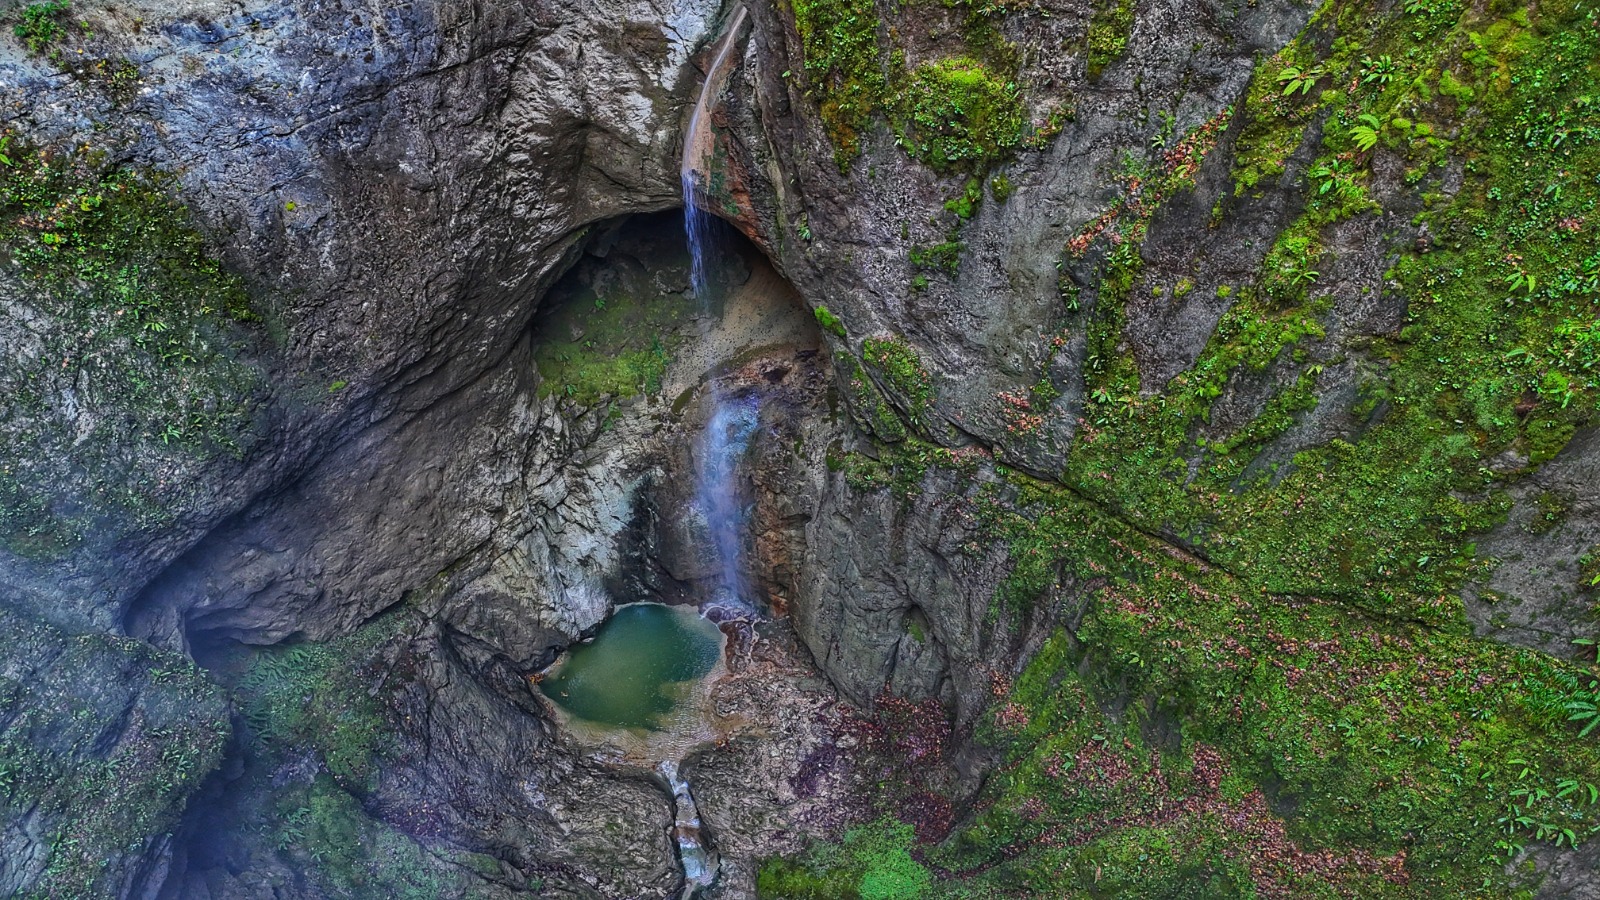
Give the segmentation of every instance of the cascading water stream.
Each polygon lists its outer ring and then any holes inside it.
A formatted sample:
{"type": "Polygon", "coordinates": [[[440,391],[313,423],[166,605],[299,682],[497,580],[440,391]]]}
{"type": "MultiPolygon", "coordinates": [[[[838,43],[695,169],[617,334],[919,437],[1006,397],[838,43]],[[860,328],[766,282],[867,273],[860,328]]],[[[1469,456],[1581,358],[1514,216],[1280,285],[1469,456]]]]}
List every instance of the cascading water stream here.
{"type": "MultiPolygon", "coordinates": [[[[695,503],[717,556],[717,582],[712,592],[714,600],[743,604],[745,596],[741,582],[741,552],[745,515],[735,478],[737,465],[756,426],[757,412],[753,396],[742,400],[727,398],[714,380],[709,385],[711,413],[702,439],[695,503]]],[[[746,13],[742,6],[734,11],[722,42],[708,70],[704,86],[692,112],[685,138],[680,173],[684,204],[692,289],[704,312],[710,312],[711,302],[707,257],[714,231],[715,218],[699,206],[699,197],[708,192],[698,181],[697,164],[709,162],[713,155],[713,137],[706,121],[708,105],[719,85],[746,13]]]]}
{"type": "Polygon", "coordinates": [[[716,881],[718,862],[705,843],[702,824],[687,783],[680,774],[677,761],[667,760],[661,763],[658,770],[670,787],[674,802],[674,823],[672,831],[685,881],[682,898],[689,900],[702,890],[711,886],[716,881]]]}
{"type": "MultiPolygon", "coordinates": [[[[753,394],[741,399],[726,397],[714,378],[709,383],[710,415],[701,441],[694,504],[696,512],[702,517],[716,559],[715,582],[711,592],[712,602],[744,603],[741,550],[746,517],[736,478],[738,464],[756,427],[759,411],[753,394]]],[[[707,256],[713,235],[714,217],[699,206],[699,197],[706,187],[699,184],[697,164],[712,159],[715,141],[707,125],[707,106],[717,90],[746,13],[742,5],[735,10],[710,66],[686,130],[680,172],[690,264],[691,287],[703,313],[712,311],[707,256]]],[[[689,900],[716,881],[718,860],[708,846],[689,785],[680,775],[678,760],[663,761],[659,769],[672,791],[675,813],[673,835],[685,876],[683,900],[689,900]]]]}

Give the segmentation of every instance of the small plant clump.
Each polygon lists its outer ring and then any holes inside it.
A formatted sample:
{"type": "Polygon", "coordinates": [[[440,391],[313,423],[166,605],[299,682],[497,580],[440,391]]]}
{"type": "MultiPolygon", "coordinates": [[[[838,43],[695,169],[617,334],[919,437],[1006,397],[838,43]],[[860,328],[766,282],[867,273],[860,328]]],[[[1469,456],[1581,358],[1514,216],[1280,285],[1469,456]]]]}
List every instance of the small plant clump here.
{"type": "Polygon", "coordinates": [[[1125,53],[1134,20],[1135,0],[1097,0],[1086,38],[1088,54],[1087,75],[1092,80],[1098,78],[1105,68],[1125,53]]]}
{"type": "Polygon", "coordinates": [[[864,363],[880,373],[905,402],[913,421],[920,421],[926,413],[932,397],[931,377],[915,351],[902,340],[893,338],[885,339],[869,339],[863,341],[862,358],[864,363]]]}
{"type": "Polygon", "coordinates": [[[1546,490],[1536,495],[1534,499],[1534,514],[1525,527],[1528,532],[1534,534],[1543,534],[1552,530],[1564,520],[1571,506],[1571,499],[1558,492],[1546,490]]]}
{"type": "Polygon", "coordinates": [[[1016,190],[1008,176],[1002,173],[994,176],[990,182],[990,188],[991,194],[997,203],[1005,203],[1016,190]]]}
{"type": "Polygon", "coordinates": [[[840,349],[835,355],[836,364],[844,382],[849,387],[851,403],[847,405],[851,415],[865,431],[888,443],[893,443],[906,440],[908,433],[905,423],[888,402],[854,355],[840,349]]]}
{"type": "Polygon", "coordinates": [[[840,338],[844,338],[847,336],[845,327],[839,317],[825,306],[819,305],[814,310],[814,316],[820,327],[840,338]]]}
{"type": "Polygon", "coordinates": [[[962,220],[969,219],[974,215],[983,197],[983,182],[975,177],[969,177],[966,181],[961,195],[945,203],[945,209],[956,214],[958,218],[962,220]]]}
{"type": "Polygon", "coordinates": [[[900,143],[913,156],[941,172],[954,170],[983,171],[1019,143],[1023,135],[1024,115],[1017,85],[994,74],[979,61],[969,58],[955,58],[920,65],[909,77],[899,132],[900,143]]]}
{"type": "Polygon", "coordinates": [[[64,28],[62,20],[70,10],[70,3],[65,0],[46,0],[46,2],[30,4],[22,9],[19,22],[14,26],[14,33],[32,53],[42,53],[63,34],[64,28]]]}
{"type": "Polygon", "coordinates": [[[947,241],[939,244],[928,246],[913,246],[909,252],[909,261],[917,268],[941,271],[953,277],[959,269],[960,257],[965,248],[964,243],[956,241],[947,241]]]}

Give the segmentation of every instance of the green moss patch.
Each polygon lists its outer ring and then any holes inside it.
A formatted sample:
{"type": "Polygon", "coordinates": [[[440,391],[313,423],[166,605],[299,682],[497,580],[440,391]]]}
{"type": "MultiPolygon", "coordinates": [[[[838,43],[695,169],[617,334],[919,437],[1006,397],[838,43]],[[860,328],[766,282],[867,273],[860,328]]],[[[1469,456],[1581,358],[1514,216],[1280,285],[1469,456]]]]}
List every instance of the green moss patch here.
{"type": "Polygon", "coordinates": [[[7,668],[0,681],[0,807],[8,821],[29,821],[27,836],[43,854],[43,873],[18,895],[32,898],[105,896],[113,894],[154,841],[176,826],[190,796],[220,761],[230,730],[223,693],[186,659],[157,651],[141,642],[105,635],[70,635],[0,607],[0,638],[8,647],[7,668]]]}
{"type": "Polygon", "coordinates": [[[862,361],[878,373],[903,403],[914,423],[923,423],[933,396],[930,375],[914,349],[900,339],[869,339],[862,343],[862,361]]]}
{"type": "Polygon", "coordinates": [[[913,156],[939,171],[962,169],[984,171],[1005,152],[1017,146],[1023,135],[1024,115],[1017,85],[971,58],[958,58],[923,64],[911,72],[903,96],[907,99],[899,127],[900,144],[913,156]]]}
{"type": "Polygon", "coordinates": [[[535,350],[535,363],[542,377],[541,396],[555,394],[569,398],[579,405],[595,405],[604,395],[616,399],[659,392],[672,349],[679,342],[675,331],[693,317],[695,304],[689,299],[671,295],[620,292],[601,297],[586,288],[541,319],[538,327],[543,338],[535,350]]]}
{"type": "Polygon", "coordinates": [[[293,785],[276,797],[274,818],[277,848],[334,895],[361,900],[424,900],[472,896],[473,876],[437,858],[407,835],[368,815],[358,800],[325,775],[306,785],[293,785]]]}
{"type": "Polygon", "coordinates": [[[814,310],[814,317],[820,327],[840,338],[846,337],[846,330],[840,318],[826,307],[819,305],[814,310]]]}
{"type": "Polygon", "coordinates": [[[823,124],[836,148],[836,158],[842,171],[859,151],[859,135],[882,104],[887,89],[886,60],[879,38],[880,20],[874,0],[794,0],[794,20],[802,42],[807,94],[817,101],[823,124]]]}
{"type": "Polygon", "coordinates": [[[259,320],[243,282],[213,258],[185,208],[171,198],[167,177],[110,164],[99,150],[57,151],[32,147],[10,131],[0,133],[0,251],[5,257],[7,355],[0,365],[0,387],[11,402],[0,408],[0,543],[25,556],[50,557],[64,553],[99,516],[132,514],[146,524],[160,524],[175,514],[174,479],[151,478],[151,472],[185,466],[220,454],[240,456],[256,441],[257,420],[267,387],[259,320]]]}
{"type": "Polygon", "coordinates": [[[757,891],[759,897],[789,900],[914,900],[928,895],[932,880],[930,872],[910,855],[913,833],[910,827],[889,818],[848,830],[837,845],[821,845],[796,861],[774,860],[764,865],[758,875],[757,891]]]}
{"type": "Polygon", "coordinates": [[[1089,24],[1085,40],[1088,54],[1087,71],[1089,79],[1096,79],[1107,66],[1122,56],[1125,51],[1134,20],[1135,0],[1098,0],[1089,24]]]}
{"type": "MultiPolygon", "coordinates": [[[[1022,146],[1038,149],[1059,130],[1064,112],[1058,109],[1030,135],[1021,90],[1016,82],[1021,53],[1002,35],[1005,7],[962,0],[943,0],[943,6],[960,14],[960,41],[954,55],[908,67],[906,60],[907,30],[917,30],[945,14],[924,9],[890,8],[887,19],[872,0],[798,0],[793,5],[796,29],[800,36],[807,95],[818,104],[819,117],[835,149],[835,161],[843,172],[861,149],[861,137],[878,116],[887,121],[904,151],[941,173],[964,172],[980,179],[957,198],[963,219],[970,216],[982,194],[981,176],[998,161],[1022,146]]],[[[997,189],[997,199],[1010,192],[997,189]]]]}

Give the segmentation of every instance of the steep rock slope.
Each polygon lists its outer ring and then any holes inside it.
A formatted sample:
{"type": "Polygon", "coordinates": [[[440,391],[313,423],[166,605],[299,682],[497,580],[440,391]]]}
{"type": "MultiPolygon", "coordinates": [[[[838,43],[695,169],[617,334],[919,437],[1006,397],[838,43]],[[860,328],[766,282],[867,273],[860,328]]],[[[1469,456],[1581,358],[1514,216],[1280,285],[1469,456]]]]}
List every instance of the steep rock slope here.
{"type": "MultiPolygon", "coordinates": [[[[527,363],[526,323],[597,222],[675,204],[678,115],[696,82],[688,54],[704,35],[714,7],[421,4],[386,10],[340,4],[152,4],[43,4],[12,13],[0,63],[4,99],[6,419],[0,581],[17,625],[68,643],[122,630],[180,652],[220,634],[259,642],[346,634],[485,545],[486,525],[527,462],[548,494],[556,459],[589,439],[564,434],[527,363]],[[452,451],[483,436],[458,462],[452,451]]],[[[5,832],[8,885],[22,893],[68,891],[64,871],[98,894],[184,889],[168,876],[174,818],[215,758],[205,680],[187,724],[126,728],[127,709],[169,704],[171,665],[152,662],[148,645],[105,642],[99,652],[123,665],[122,686],[84,692],[76,713],[99,737],[47,739],[35,724],[58,715],[55,688],[13,691],[7,708],[6,801],[20,825],[5,832]],[[116,793],[102,818],[40,792],[55,779],[93,778],[132,758],[183,761],[183,769],[150,769],[153,787],[116,793]],[[78,857],[107,860],[104,872],[79,871],[78,857]]],[[[589,794],[621,790],[629,833],[601,833],[600,845],[637,848],[648,859],[616,869],[580,842],[547,853],[579,856],[581,876],[552,863],[584,893],[611,876],[639,885],[675,879],[660,792],[610,778],[589,794]]],[[[556,596],[546,620],[519,610],[510,633],[487,625],[484,603],[462,615],[526,662],[595,623],[605,608],[556,596]]],[[[423,637],[419,705],[460,713],[504,698],[477,696],[475,667],[423,637]]],[[[526,709],[507,724],[495,787],[441,786],[455,796],[500,791],[516,774],[506,760],[540,757],[539,719],[526,709]]],[[[375,827],[351,795],[322,782],[310,807],[348,834],[375,827]]],[[[527,855],[514,855],[505,881],[526,886],[527,855]]],[[[220,891],[276,890],[271,877],[220,891]]]]}
{"type": "MultiPolygon", "coordinates": [[[[5,800],[27,826],[6,831],[7,885],[49,893],[78,856],[110,859],[99,893],[666,896],[679,886],[660,785],[572,750],[536,708],[523,678],[604,617],[619,587],[669,595],[693,585],[696,551],[670,526],[706,377],[780,398],[755,463],[754,576],[831,683],[810,683],[779,630],[753,654],[781,679],[755,683],[767,729],[692,760],[733,858],[722,895],[751,893],[755,854],[832,832],[839,842],[764,868],[759,883],[776,896],[1389,894],[1586,896],[1600,754],[1567,717],[1596,698],[1581,650],[1593,583],[1592,462],[1594,71],[1594,45],[1593,13],[1579,5],[1136,3],[945,4],[823,0],[753,7],[745,56],[714,109],[713,198],[810,304],[832,356],[750,346],[577,296],[596,312],[534,319],[564,271],[600,280],[620,234],[608,220],[677,203],[677,128],[696,79],[689,58],[718,12],[706,4],[476,5],[40,8],[6,47],[6,303],[7,467],[0,473],[7,628],[46,646],[87,640],[129,690],[77,693],[93,735],[41,733],[67,687],[8,688],[5,800]],[[170,765],[113,817],[85,821],[39,785],[137,757],[170,765]],[[213,689],[148,646],[197,653],[238,695],[240,734],[175,839],[172,823],[221,749],[213,689]],[[172,719],[157,730],[125,725],[145,707],[172,719]],[[880,719],[833,711],[833,689],[880,719]],[[144,643],[70,635],[116,630],[144,643]]],[[[656,284],[635,296],[682,295],[671,264],[656,284]]],[[[49,674],[43,650],[10,668],[49,674]]]]}
{"type": "Polygon", "coordinates": [[[1566,849],[1596,828],[1597,745],[1579,732],[1594,701],[1592,568],[1586,487],[1594,412],[1594,12],[1583,5],[1345,4],[877,4],[840,0],[758,12],[746,83],[725,112],[730,177],[755,199],[738,217],[775,255],[827,329],[858,434],[839,448],[810,539],[796,621],[821,667],[858,702],[886,689],[953,701],[958,743],[993,770],[962,827],[917,811],[891,790],[879,808],[916,824],[915,834],[882,824],[800,864],[773,864],[764,883],[783,896],[830,896],[892,883],[922,891],[1155,895],[1204,887],[1217,895],[1357,893],[1432,896],[1519,886],[1550,896],[1589,896],[1589,854],[1566,849]]]}

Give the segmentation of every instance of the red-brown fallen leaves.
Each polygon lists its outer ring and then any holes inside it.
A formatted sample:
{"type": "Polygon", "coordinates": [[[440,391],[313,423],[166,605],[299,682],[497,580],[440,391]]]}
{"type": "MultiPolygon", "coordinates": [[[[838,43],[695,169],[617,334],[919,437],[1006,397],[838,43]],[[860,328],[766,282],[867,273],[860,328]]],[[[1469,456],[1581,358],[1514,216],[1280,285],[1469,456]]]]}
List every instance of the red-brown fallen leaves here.
{"type": "MultiPolygon", "coordinates": [[[[1091,740],[1078,750],[1070,764],[1058,754],[1044,762],[1043,773],[1061,782],[1066,794],[1091,792],[1112,798],[1126,798],[1127,803],[1107,802],[1101,815],[1077,816],[1059,822],[1031,840],[1007,847],[1002,858],[1014,858],[1034,846],[1080,847],[1118,829],[1172,826],[1191,821],[1208,831],[1219,831],[1229,836],[1222,854],[1245,865],[1260,896],[1271,898],[1299,896],[1303,879],[1313,877],[1338,887],[1357,877],[1375,875],[1397,885],[1409,882],[1405,850],[1386,857],[1358,848],[1343,850],[1306,850],[1288,837],[1284,821],[1272,812],[1262,791],[1254,790],[1237,799],[1224,798],[1221,787],[1230,767],[1215,748],[1200,743],[1194,746],[1186,793],[1175,792],[1157,754],[1151,754],[1149,769],[1139,773],[1129,758],[1105,741],[1091,740]]],[[[1040,797],[1029,797],[1016,810],[1026,821],[1047,821],[1050,814],[1040,797]]],[[[997,860],[964,874],[974,874],[990,867],[997,860]]]]}
{"type": "Polygon", "coordinates": [[[1133,776],[1132,768],[1121,756],[1108,750],[1104,742],[1091,740],[1081,747],[1076,756],[1068,779],[1081,785],[1094,786],[1115,786],[1123,783],[1133,776]]]}
{"type": "Polygon", "coordinates": [[[872,786],[860,813],[865,817],[889,814],[912,826],[920,843],[936,842],[946,837],[954,826],[954,811],[942,781],[947,772],[945,756],[951,740],[951,729],[947,713],[935,698],[914,702],[884,692],[876,699],[872,713],[848,712],[845,726],[858,739],[857,764],[872,786]]]}
{"type": "Polygon", "coordinates": [[[1027,728],[1031,721],[1031,717],[1026,707],[1015,702],[1007,702],[995,715],[995,725],[1002,730],[1011,731],[1020,731],[1027,728]]]}

